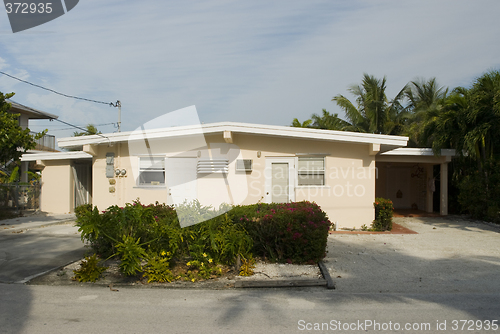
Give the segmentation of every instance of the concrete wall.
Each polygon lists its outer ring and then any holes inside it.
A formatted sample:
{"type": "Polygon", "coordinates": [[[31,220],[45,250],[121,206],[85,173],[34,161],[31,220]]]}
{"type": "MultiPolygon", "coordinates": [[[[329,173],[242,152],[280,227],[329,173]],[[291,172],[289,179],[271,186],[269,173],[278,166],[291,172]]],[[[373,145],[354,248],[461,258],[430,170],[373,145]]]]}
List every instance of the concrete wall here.
{"type": "Polygon", "coordinates": [[[42,172],[41,207],[41,211],[52,213],[69,213],[73,211],[74,195],[73,178],[70,160],[57,160],[55,161],[44,161],[43,163],[45,166],[42,172]]]}
{"type": "MultiPolygon", "coordinates": [[[[299,186],[295,182],[294,191],[296,201],[308,200],[318,203],[338,227],[359,227],[364,224],[370,225],[374,217],[373,203],[375,195],[376,172],[374,156],[369,155],[368,144],[338,143],[315,140],[303,140],[242,134],[232,134],[233,145],[225,144],[222,135],[205,136],[209,149],[192,149],[194,144],[185,139],[150,141],[148,150],[156,156],[193,158],[193,164],[202,159],[227,158],[231,161],[226,179],[223,174],[197,175],[197,198],[202,204],[217,207],[222,202],[238,204],[251,204],[259,202],[265,202],[266,182],[265,174],[266,160],[277,157],[287,157],[297,159],[297,154],[325,154],[325,186],[299,186]],[[249,172],[236,171],[236,159],[253,159],[253,170],[249,172]]],[[[169,178],[164,186],[141,187],[137,185],[139,166],[139,155],[142,149],[122,143],[110,146],[106,144],[95,145],[90,148],[94,157],[92,163],[92,201],[101,211],[112,205],[122,206],[137,199],[146,204],[157,202],[171,204],[172,200],[169,195],[169,178]],[[127,170],[126,176],[106,177],[106,153],[115,153],[114,169],[127,170]]],[[[70,159],[57,161],[44,161],[45,168],[42,173],[42,211],[58,213],[70,212],[74,209],[73,178],[70,159]]]]}

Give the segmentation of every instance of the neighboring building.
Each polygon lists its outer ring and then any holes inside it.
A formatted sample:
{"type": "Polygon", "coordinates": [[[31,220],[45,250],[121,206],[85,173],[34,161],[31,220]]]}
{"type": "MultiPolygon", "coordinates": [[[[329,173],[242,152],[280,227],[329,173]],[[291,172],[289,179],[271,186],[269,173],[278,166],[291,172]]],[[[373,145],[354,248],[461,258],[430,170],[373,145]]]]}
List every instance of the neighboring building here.
{"type": "MultiPolygon", "coordinates": [[[[78,151],[24,155],[21,161],[35,161],[42,169],[42,211],[59,213],[70,212],[79,204],[91,203],[103,210],[112,204],[122,206],[138,198],[145,204],[157,202],[170,204],[197,199],[203,204],[217,206],[223,202],[233,204],[248,204],[260,202],[283,202],[307,200],[317,202],[338,227],[359,227],[364,224],[369,225],[374,219],[373,203],[376,195],[393,199],[396,207],[411,208],[414,203],[422,210],[432,211],[432,166],[441,165],[441,180],[446,179],[449,156],[436,157],[428,150],[403,148],[407,145],[408,137],[349,132],[225,122],[195,126],[184,126],[138,132],[128,132],[58,139],[59,147],[78,151]]],[[[440,181],[441,214],[447,214],[447,182],[440,181]]]]}
{"type": "MultiPolygon", "coordinates": [[[[29,127],[29,120],[37,119],[57,119],[58,116],[45,112],[32,108],[26,106],[9,99],[5,101],[10,103],[11,107],[8,112],[15,114],[20,114],[19,119],[19,124],[23,130],[29,127]]],[[[36,141],[37,145],[34,150],[29,150],[28,153],[36,153],[46,151],[55,152],[55,137],[50,135],[46,135],[36,141]]],[[[21,163],[21,182],[28,182],[26,171],[28,170],[28,162],[21,163]]]]}

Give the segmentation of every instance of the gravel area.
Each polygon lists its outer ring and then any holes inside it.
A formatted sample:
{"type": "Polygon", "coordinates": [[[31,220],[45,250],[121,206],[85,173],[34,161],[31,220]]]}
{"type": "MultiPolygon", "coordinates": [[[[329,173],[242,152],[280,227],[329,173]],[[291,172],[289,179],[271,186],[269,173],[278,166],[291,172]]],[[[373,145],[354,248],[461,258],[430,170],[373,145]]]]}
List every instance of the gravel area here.
{"type": "Polygon", "coordinates": [[[500,226],[476,221],[471,221],[458,216],[447,217],[415,217],[394,218],[394,222],[417,232],[419,234],[381,234],[377,235],[355,234],[338,234],[329,236],[328,253],[324,261],[336,285],[337,291],[355,293],[389,292],[422,293],[455,293],[459,292],[480,293],[500,293],[500,226]]]}

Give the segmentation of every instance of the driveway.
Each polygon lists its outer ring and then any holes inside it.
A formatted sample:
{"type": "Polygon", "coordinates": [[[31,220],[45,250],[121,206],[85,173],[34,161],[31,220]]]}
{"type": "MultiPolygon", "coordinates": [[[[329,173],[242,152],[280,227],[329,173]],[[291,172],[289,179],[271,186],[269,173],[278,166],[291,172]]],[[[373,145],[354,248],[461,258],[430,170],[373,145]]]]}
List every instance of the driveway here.
{"type": "Polygon", "coordinates": [[[377,235],[361,234],[334,234],[329,236],[328,253],[325,263],[335,283],[338,292],[361,293],[500,293],[500,226],[467,220],[454,216],[449,217],[403,218],[394,218],[395,222],[419,233],[417,234],[382,234],[377,235]]]}
{"type": "Polygon", "coordinates": [[[0,283],[23,283],[36,276],[63,265],[81,259],[86,250],[80,238],[77,227],[74,226],[74,221],[68,221],[72,216],[56,217],[35,217],[7,220],[0,221],[0,283]]]}

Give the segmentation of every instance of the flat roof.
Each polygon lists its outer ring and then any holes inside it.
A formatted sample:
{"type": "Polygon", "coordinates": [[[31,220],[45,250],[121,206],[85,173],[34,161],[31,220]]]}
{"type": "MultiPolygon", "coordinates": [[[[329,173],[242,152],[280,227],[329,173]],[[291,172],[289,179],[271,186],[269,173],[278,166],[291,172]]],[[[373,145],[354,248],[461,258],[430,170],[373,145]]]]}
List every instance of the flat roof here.
{"type": "Polygon", "coordinates": [[[207,124],[171,127],[156,129],[149,129],[142,132],[134,131],[86,136],[61,138],[57,140],[59,148],[67,148],[76,147],[88,144],[102,144],[123,142],[148,139],[148,140],[175,137],[214,134],[220,133],[221,134],[227,131],[246,134],[293,138],[323,140],[335,142],[364,143],[371,143],[391,146],[393,148],[406,146],[409,139],[409,137],[388,135],[372,134],[344,131],[325,130],[319,129],[293,127],[230,122],[220,122],[207,124]]]}
{"type": "Polygon", "coordinates": [[[93,159],[92,155],[82,151],[72,151],[68,152],[55,152],[33,153],[32,154],[28,153],[22,154],[21,161],[26,162],[26,161],[49,160],[54,160],[77,159],[93,159]]]}

